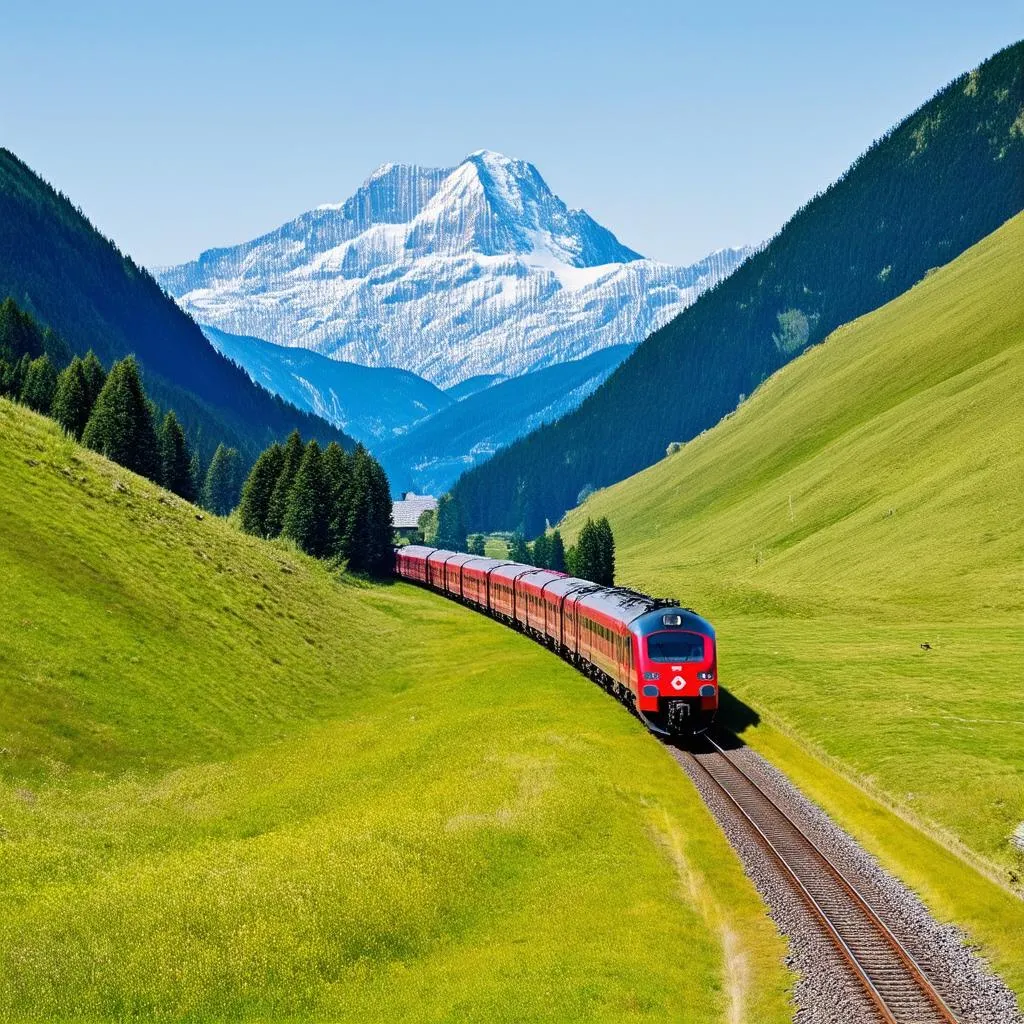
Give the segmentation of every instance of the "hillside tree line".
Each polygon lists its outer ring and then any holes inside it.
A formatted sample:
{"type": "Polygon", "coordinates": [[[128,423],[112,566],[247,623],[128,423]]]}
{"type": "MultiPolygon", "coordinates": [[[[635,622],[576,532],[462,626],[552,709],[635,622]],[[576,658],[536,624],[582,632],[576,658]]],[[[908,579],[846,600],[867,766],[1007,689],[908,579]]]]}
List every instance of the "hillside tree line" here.
{"type": "Polygon", "coordinates": [[[314,438],[304,444],[298,431],[293,431],[283,445],[274,443],[260,454],[242,487],[239,517],[244,531],[266,539],[284,535],[313,557],[344,561],[350,570],[378,575],[389,574],[393,563],[392,501],[387,477],[382,467],[361,444],[350,454],[333,440],[324,449],[314,438]]]}
{"type": "Polygon", "coordinates": [[[350,455],[334,440],[323,450],[315,439],[304,444],[296,429],[283,446],[275,443],[262,452],[246,479],[239,451],[220,443],[204,471],[173,409],[161,415],[145,391],[139,365],[132,355],[116,361],[108,372],[91,350],[84,358],[72,355],[67,345],[9,298],[0,304],[0,394],[56,420],[70,436],[107,458],[220,516],[227,516],[240,504],[242,528],[261,537],[289,536],[303,551],[318,557],[344,559],[354,571],[385,573],[391,568],[391,490],[381,465],[360,446],[350,455]]]}

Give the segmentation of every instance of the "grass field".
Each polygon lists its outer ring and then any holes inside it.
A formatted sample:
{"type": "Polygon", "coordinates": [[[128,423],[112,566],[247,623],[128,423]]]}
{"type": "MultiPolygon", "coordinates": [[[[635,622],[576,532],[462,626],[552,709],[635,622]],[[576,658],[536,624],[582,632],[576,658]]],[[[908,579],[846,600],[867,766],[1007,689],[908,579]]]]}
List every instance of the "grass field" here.
{"type": "Polygon", "coordinates": [[[719,630],[722,682],[761,716],[762,724],[744,733],[921,893],[940,916],[960,921],[1024,995],[1024,856],[1009,840],[1024,815],[1024,299],[1024,219],[1022,215],[887,306],[845,327],[774,376],[722,423],[647,471],[595,495],[566,518],[567,533],[573,536],[586,516],[608,515],[617,538],[619,581],[678,598],[710,616],[719,630]]]}
{"type": "Polygon", "coordinates": [[[48,421],[0,401],[0,1020],[641,1021],[783,1021],[790,1017],[783,944],[707,811],[661,747],[602,692],[530,642],[473,613],[406,585],[375,586],[341,578],[284,546],[257,541],[72,444],[48,421]]]}

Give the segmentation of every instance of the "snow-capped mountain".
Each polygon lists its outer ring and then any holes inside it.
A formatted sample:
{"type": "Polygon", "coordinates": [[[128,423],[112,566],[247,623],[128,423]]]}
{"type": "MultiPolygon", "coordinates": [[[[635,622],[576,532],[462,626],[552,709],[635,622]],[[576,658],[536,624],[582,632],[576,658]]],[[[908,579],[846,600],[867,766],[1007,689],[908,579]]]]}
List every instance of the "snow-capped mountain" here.
{"type": "Polygon", "coordinates": [[[582,211],[567,209],[530,163],[479,150],[454,168],[433,169],[389,163],[380,168],[343,204],[320,207],[249,243],[205,252],[193,262],[156,271],[162,284],[196,320],[234,334],[247,335],[370,366],[391,366],[410,370],[445,388],[482,373],[510,376],[581,357],[612,345],[637,343],[729,273],[747,256],[749,249],[725,249],[687,268],[645,260],[582,211]]]}

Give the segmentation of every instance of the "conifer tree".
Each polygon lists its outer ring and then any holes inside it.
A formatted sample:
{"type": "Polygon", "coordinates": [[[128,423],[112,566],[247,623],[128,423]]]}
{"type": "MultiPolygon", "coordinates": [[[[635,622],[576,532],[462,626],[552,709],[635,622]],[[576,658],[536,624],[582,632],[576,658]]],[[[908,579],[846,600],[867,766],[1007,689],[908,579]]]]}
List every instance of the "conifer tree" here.
{"type": "Polygon", "coordinates": [[[370,474],[372,505],[371,536],[371,560],[370,571],[379,576],[385,576],[392,571],[394,563],[393,530],[393,505],[390,486],[387,476],[381,464],[371,457],[370,462],[370,474]]]}
{"type": "Polygon", "coordinates": [[[6,357],[12,363],[27,355],[30,361],[43,355],[45,351],[43,333],[30,314],[21,310],[13,298],[7,297],[0,305],[0,354],[6,357]]]}
{"type": "Polygon", "coordinates": [[[201,457],[198,450],[194,450],[190,462],[190,474],[192,482],[193,491],[197,496],[201,496],[203,485],[205,481],[205,473],[203,469],[201,457]]]}
{"type": "Polygon", "coordinates": [[[323,557],[329,553],[330,531],[330,489],[324,466],[322,450],[316,440],[309,440],[290,490],[283,524],[282,535],[292,538],[302,550],[315,557],[323,557]]]}
{"type": "Polygon", "coordinates": [[[99,394],[82,436],[84,444],[131,470],[155,481],[159,481],[160,465],[158,444],[151,408],[142,385],[137,362],[131,355],[114,364],[99,394]]]}
{"type": "Polygon", "coordinates": [[[580,532],[574,551],[575,557],[575,565],[574,574],[584,579],[597,583],[601,583],[599,577],[601,573],[601,561],[599,549],[600,542],[596,526],[589,517],[580,532]]]}
{"type": "Polygon", "coordinates": [[[241,482],[241,458],[236,449],[219,444],[208,468],[202,492],[202,506],[217,515],[228,516],[237,503],[241,482]]]}
{"type": "Polygon", "coordinates": [[[567,572],[567,565],[566,554],[563,541],[559,530],[555,529],[552,534],[549,542],[548,567],[554,571],[563,572],[567,572]]]}
{"type": "Polygon", "coordinates": [[[11,365],[8,394],[15,399],[20,399],[21,394],[31,361],[30,355],[26,354],[11,365]]]}
{"type": "Polygon", "coordinates": [[[361,444],[354,451],[350,506],[345,545],[349,569],[383,575],[389,571],[393,562],[392,535],[392,502],[389,483],[382,467],[373,459],[361,444]]]}
{"type": "Polygon", "coordinates": [[[605,516],[596,521],[595,526],[597,563],[597,575],[594,581],[607,587],[614,586],[615,568],[615,544],[609,521],[605,516]]]}
{"type": "Polygon", "coordinates": [[[284,448],[276,442],[262,452],[249,474],[243,486],[239,509],[242,528],[248,533],[261,537],[269,537],[268,523],[271,498],[280,473],[284,458],[284,448]]]}
{"type": "Polygon", "coordinates": [[[63,426],[66,431],[77,439],[80,439],[91,412],[91,405],[89,401],[88,386],[82,361],[77,355],[68,366],[58,375],[56,388],[51,410],[52,417],[63,426]]]}
{"type": "Polygon", "coordinates": [[[86,393],[90,414],[107,379],[107,374],[99,360],[90,348],[82,362],[82,367],[87,388],[86,393]]]}
{"type": "Polygon", "coordinates": [[[57,383],[57,374],[53,364],[47,354],[43,355],[31,361],[21,389],[20,400],[28,407],[45,415],[50,414],[57,383]]]}
{"type": "Polygon", "coordinates": [[[566,567],[566,572],[573,577],[583,578],[578,569],[577,549],[576,546],[570,546],[566,551],[565,557],[566,567]]]}
{"type": "Polygon", "coordinates": [[[331,557],[345,557],[344,542],[347,528],[352,479],[352,459],[337,442],[331,441],[324,450],[324,468],[329,490],[329,531],[328,552],[331,557]]]}
{"type": "Polygon", "coordinates": [[[163,420],[159,435],[159,444],[161,463],[161,484],[187,501],[194,501],[196,497],[191,464],[191,454],[183,431],[173,411],[168,411],[163,420]]]}
{"type": "Polygon", "coordinates": [[[548,568],[550,559],[550,542],[546,534],[542,532],[535,540],[532,545],[533,564],[541,568],[548,568]]]}
{"type": "Polygon", "coordinates": [[[352,473],[348,517],[344,542],[344,549],[349,569],[358,572],[370,571],[372,542],[371,531],[372,502],[370,481],[369,454],[360,443],[353,452],[352,473]]]}
{"type": "Polygon", "coordinates": [[[531,554],[529,546],[522,535],[518,532],[514,534],[509,547],[509,557],[512,561],[529,564],[531,559],[531,554]]]}
{"type": "Polygon", "coordinates": [[[466,550],[466,532],[460,506],[450,493],[442,495],[438,502],[437,509],[437,543],[440,548],[461,552],[466,550]]]}
{"type": "Polygon", "coordinates": [[[484,534],[474,534],[468,538],[468,553],[478,556],[485,556],[486,552],[486,544],[484,534]]]}
{"type": "Polygon", "coordinates": [[[266,524],[266,536],[275,537],[281,533],[288,502],[288,496],[304,452],[304,446],[298,430],[293,430],[286,440],[280,473],[272,492],[266,524]]]}

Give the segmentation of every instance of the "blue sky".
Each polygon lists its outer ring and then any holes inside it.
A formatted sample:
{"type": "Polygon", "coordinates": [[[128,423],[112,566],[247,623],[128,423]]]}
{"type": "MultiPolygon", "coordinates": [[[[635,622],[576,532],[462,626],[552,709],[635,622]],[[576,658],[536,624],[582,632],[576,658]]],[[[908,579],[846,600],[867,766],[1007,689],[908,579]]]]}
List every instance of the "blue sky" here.
{"type": "Polygon", "coordinates": [[[772,234],[799,205],[833,179],[874,139],[957,74],[1024,35],[1024,3],[992,0],[983,4],[862,0],[858,3],[624,2],[328,3],[105,2],[65,3],[35,0],[4,12],[0,91],[0,140],[81,206],[99,227],[145,264],[178,262],[210,247],[246,240],[310,207],[346,198],[374,167],[388,160],[447,166],[480,147],[531,160],[568,205],[584,208],[636,250],[665,261],[688,262],[719,246],[754,242],[772,234]]]}

